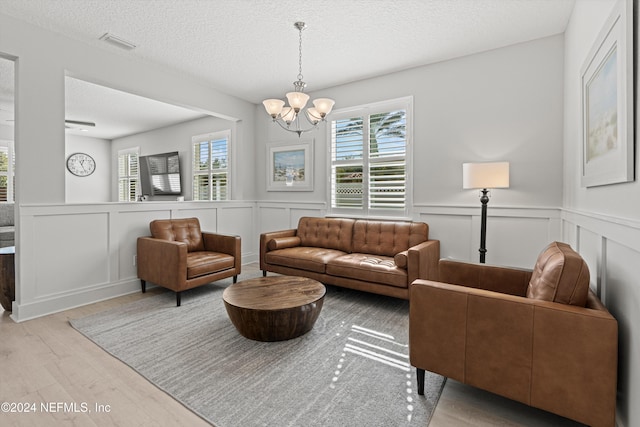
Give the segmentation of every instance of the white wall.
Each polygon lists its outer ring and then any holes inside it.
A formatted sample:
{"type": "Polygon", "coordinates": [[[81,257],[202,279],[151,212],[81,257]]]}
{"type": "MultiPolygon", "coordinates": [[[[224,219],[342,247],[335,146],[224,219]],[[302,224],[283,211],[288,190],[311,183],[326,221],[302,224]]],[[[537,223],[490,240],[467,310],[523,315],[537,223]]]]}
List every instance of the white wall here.
{"type": "MultiPolygon", "coordinates": [[[[581,99],[580,70],[594,42],[615,4],[614,0],[601,1],[577,1],[566,34],[564,132],[564,207],[562,218],[563,239],[578,249],[588,262],[592,278],[592,284],[619,323],[618,426],[640,426],[640,372],[640,284],[638,280],[638,267],[640,259],[640,183],[637,179],[633,182],[606,186],[586,188],[581,186],[580,177],[581,155],[581,99]]],[[[636,141],[636,171],[640,163],[636,141]]],[[[640,134],[640,121],[636,121],[636,135],[640,134]]],[[[640,109],[636,103],[636,117],[640,109]]],[[[636,45],[636,56],[640,52],[636,45]]],[[[634,82],[640,86],[640,79],[634,82]]],[[[638,32],[637,21],[635,27],[638,32]]]]}
{"type": "Polygon", "coordinates": [[[70,134],[66,134],[66,157],[73,153],[80,152],[88,154],[93,158],[96,164],[96,168],[93,174],[85,177],[79,177],[72,174],[67,170],[65,176],[65,198],[67,203],[82,203],[105,202],[111,201],[110,193],[111,181],[111,165],[113,161],[111,155],[110,140],[103,139],[70,134]]]}
{"type": "MultiPolygon", "coordinates": [[[[195,136],[230,129],[232,142],[231,141],[230,153],[232,198],[236,199],[234,190],[237,186],[236,179],[246,179],[246,173],[249,168],[245,165],[252,165],[255,160],[252,152],[245,151],[242,159],[236,156],[238,141],[236,141],[236,122],[214,117],[207,117],[189,121],[175,125],[113,140],[110,154],[116,160],[118,151],[130,148],[139,147],[141,156],[175,151],[179,151],[182,180],[182,187],[185,200],[193,200],[193,185],[191,178],[193,167],[192,163],[191,138],[195,136]]],[[[115,178],[112,182],[112,197],[114,201],[118,199],[118,187],[115,178]]],[[[245,195],[250,196],[253,191],[253,186],[245,186],[245,195]]],[[[175,196],[155,197],[155,199],[175,200],[175,196]]],[[[117,163],[112,166],[112,174],[117,177],[117,163]]]]}
{"type": "MultiPolygon", "coordinates": [[[[480,206],[477,190],[462,190],[462,162],[505,160],[511,163],[511,187],[507,190],[494,190],[489,205],[487,262],[531,268],[539,252],[550,241],[560,239],[559,213],[562,200],[562,175],[563,35],[546,38],[332,88],[311,95],[335,98],[337,109],[408,96],[414,97],[413,218],[430,223],[430,236],[441,240],[443,257],[478,259],[480,206]],[[519,247],[518,252],[507,248],[519,247]]],[[[267,192],[265,181],[257,180],[256,197],[264,203],[259,206],[259,229],[265,230],[278,224],[294,225],[299,212],[327,213],[328,142],[324,128],[315,134],[315,184],[313,192],[267,192]]],[[[292,136],[271,123],[262,106],[258,106],[258,135],[265,135],[256,141],[256,153],[266,153],[266,143],[276,141],[297,141],[297,135],[292,136]]],[[[257,178],[265,176],[266,160],[259,160],[256,165],[257,178]]]]}
{"type": "Polygon", "coordinates": [[[0,123],[0,140],[6,140],[13,141],[14,139],[14,130],[12,126],[2,125],[0,123]]]}
{"type": "MultiPolygon", "coordinates": [[[[131,269],[136,237],[147,233],[149,220],[157,217],[182,215],[186,210],[190,215],[195,210],[209,209],[217,212],[207,216],[206,222],[215,231],[240,235],[250,243],[253,233],[253,204],[249,202],[217,204],[201,203],[194,206],[172,202],[175,206],[132,203],[126,204],[66,204],[65,92],[64,87],[65,75],[168,103],[197,110],[236,122],[237,157],[253,159],[255,106],[146,61],[132,59],[125,53],[107,48],[103,50],[0,14],[0,52],[7,56],[16,58],[16,106],[15,141],[17,165],[16,170],[16,298],[11,316],[18,321],[134,291],[139,287],[131,269]],[[71,229],[83,230],[84,234],[70,233],[71,229]],[[42,177],[46,177],[47,185],[42,185],[42,177]]],[[[253,196],[254,167],[238,168],[235,192],[239,199],[253,196]]]]}

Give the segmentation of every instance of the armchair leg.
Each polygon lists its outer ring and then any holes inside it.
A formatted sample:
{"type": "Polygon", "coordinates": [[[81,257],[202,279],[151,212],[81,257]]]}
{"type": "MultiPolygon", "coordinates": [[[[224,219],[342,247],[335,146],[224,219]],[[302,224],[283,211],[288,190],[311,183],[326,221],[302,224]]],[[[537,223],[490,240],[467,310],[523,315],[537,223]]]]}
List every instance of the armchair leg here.
{"type": "Polygon", "coordinates": [[[237,283],[237,275],[234,275],[233,278],[233,282],[234,284],[237,283]]]}
{"type": "Polygon", "coordinates": [[[424,369],[416,368],[417,379],[418,395],[424,395],[425,370],[424,369]]]}
{"type": "Polygon", "coordinates": [[[141,287],[142,293],[146,293],[146,281],[141,279],[141,287]]]}
{"type": "Polygon", "coordinates": [[[177,305],[175,306],[180,307],[181,305],[181,292],[176,292],[176,301],[177,305]]]}

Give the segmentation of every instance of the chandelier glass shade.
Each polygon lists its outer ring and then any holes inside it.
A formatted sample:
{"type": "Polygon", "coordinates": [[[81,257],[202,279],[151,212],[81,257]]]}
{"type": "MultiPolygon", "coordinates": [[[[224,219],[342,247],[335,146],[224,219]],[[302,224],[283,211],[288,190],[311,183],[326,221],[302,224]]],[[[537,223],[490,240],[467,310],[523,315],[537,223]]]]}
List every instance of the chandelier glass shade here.
{"type": "Polygon", "coordinates": [[[325,120],[325,118],[331,111],[335,102],[334,100],[327,98],[319,98],[312,101],[313,106],[305,109],[310,97],[303,91],[307,84],[303,81],[302,68],[302,32],[306,27],[305,22],[296,22],[293,26],[299,30],[299,69],[298,80],[293,83],[294,87],[294,91],[286,93],[286,98],[289,106],[285,106],[285,102],[280,99],[267,99],[263,101],[266,112],[272,117],[273,121],[281,126],[285,130],[297,133],[299,137],[304,133],[315,129],[318,123],[325,120]],[[300,115],[306,119],[306,124],[301,123],[300,115]]]}

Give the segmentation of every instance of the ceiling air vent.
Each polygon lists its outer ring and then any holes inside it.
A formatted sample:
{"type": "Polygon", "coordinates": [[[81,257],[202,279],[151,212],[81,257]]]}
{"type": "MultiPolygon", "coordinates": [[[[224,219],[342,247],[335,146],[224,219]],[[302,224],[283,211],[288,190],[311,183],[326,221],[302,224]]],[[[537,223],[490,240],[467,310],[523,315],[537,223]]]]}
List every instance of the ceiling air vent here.
{"type": "Polygon", "coordinates": [[[99,38],[99,39],[126,50],[131,50],[137,47],[136,45],[119,37],[109,33],[105,33],[104,35],[99,38]]]}

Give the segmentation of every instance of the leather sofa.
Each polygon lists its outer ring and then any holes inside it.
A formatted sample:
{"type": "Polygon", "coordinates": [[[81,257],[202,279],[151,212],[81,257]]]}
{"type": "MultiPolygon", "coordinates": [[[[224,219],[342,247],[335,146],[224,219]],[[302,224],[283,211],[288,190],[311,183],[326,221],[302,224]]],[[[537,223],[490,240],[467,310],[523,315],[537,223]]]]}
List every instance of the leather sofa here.
{"type": "Polygon", "coordinates": [[[422,222],[378,221],[361,219],[301,217],[297,229],[293,229],[263,233],[260,237],[260,267],[265,276],[268,271],[282,274],[307,277],[325,283],[405,299],[409,299],[409,284],[419,278],[437,280],[440,241],[428,239],[428,225],[422,222]]]}
{"type": "Polygon", "coordinates": [[[424,375],[427,370],[523,403],[593,426],[614,426],[616,401],[618,331],[617,321],[589,288],[589,270],[582,257],[567,244],[553,242],[542,251],[533,270],[518,269],[446,260],[439,261],[440,282],[416,279],[410,287],[409,351],[411,364],[417,368],[418,394],[424,394],[424,375]]]}
{"type": "Polygon", "coordinates": [[[137,241],[137,272],[140,279],[142,292],[146,292],[146,281],[173,290],[176,294],[176,305],[181,306],[181,292],[202,285],[233,276],[234,284],[241,271],[241,237],[206,232],[202,232],[198,218],[185,218],[183,219],[171,219],[155,220],[150,223],[151,236],[139,237],[137,241]]]}

